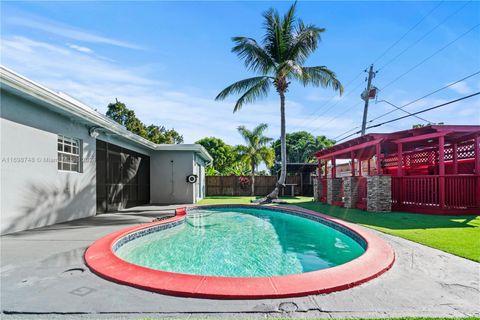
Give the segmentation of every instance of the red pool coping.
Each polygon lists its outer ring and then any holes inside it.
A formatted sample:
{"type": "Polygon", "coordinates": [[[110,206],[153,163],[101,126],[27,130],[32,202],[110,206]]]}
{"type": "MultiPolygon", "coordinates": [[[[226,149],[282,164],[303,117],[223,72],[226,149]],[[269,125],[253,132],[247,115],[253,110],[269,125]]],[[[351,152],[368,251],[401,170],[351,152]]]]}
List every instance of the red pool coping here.
{"type": "MultiPolygon", "coordinates": [[[[185,219],[187,208],[177,209],[175,217],[155,222],[126,228],[108,235],[94,242],[86,251],[84,256],[86,264],[93,272],[101,277],[114,282],[150,291],[177,296],[223,299],[255,299],[293,297],[317,294],[323,294],[348,289],[366,282],[379,276],[391,268],[395,259],[394,251],[386,242],[377,236],[353,224],[311,211],[278,206],[279,209],[317,216],[345,227],[352,231],[365,240],[367,247],[365,253],[350,262],[331,268],[305,273],[282,276],[258,277],[230,277],[208,276],[185,274],[155,270],[130,263],[117,257],[112,250],[113,245],[120,239],[133,232],[163,224],[185,219]]],[[[246,205],[250,207],[266,207],[251,205],[246,205]]]]}

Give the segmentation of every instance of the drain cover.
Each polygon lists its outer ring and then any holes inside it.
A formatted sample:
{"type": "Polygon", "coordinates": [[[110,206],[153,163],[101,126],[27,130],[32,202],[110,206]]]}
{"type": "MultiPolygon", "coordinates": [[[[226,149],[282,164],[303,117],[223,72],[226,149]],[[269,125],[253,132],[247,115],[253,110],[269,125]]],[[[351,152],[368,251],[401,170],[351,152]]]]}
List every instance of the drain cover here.
{"type": "Polygon", "coordinates": [[[283,312],[293,312],[298,310],[298,306],[293,302],[284,302],[279,305],[279,310],[283,312]]]}

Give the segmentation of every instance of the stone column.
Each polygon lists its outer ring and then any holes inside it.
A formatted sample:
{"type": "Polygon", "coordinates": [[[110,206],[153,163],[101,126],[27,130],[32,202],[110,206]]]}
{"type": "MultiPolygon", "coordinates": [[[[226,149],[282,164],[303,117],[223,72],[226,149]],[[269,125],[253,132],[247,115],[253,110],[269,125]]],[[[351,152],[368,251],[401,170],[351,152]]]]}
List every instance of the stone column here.
{"type": "Polygon", "coordinates": [[[355,176],[349,176],[343,178],[344,198],[344,206],[347,208],[355,208],[358,200],[358,183],[359,177],[355,176]]]}
{"type": "Polygon", "coordinates": [[[342,201],[341,193],[342,183],[342,179],[340,178],[331,178],[327,179],[327,203],[331,205],[333,201],[342,201]]]}
{"type": "Polygon", "coordinates": [[[319,182],[319,177],[317,176],[312,176],[313,188],[313,193],[314,201],[319,201],[320,199],[321,186],[319,182]]]}
{"type": "Polygon", "coordinates": [[[372,212],[391,212],[391,177],[386,175],[381,176],[367,176],[367,211],[372,212]]]}

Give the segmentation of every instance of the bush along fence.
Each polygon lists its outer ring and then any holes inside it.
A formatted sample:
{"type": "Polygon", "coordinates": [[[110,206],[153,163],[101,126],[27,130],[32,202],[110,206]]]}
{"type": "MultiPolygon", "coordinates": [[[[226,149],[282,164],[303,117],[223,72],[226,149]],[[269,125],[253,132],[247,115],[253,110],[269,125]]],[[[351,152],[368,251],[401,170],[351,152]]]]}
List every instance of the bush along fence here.
{"type": "MultiPolygon", "coordinates": [[[[251,196],[251,176],[206,176],[206,196],[251,196]]],[[[275,187],[278,178],[275,176],[255,176],[255,196],[265,196],[271,192],[275,187]]],[[[305,183],[302,191],[302,182],[300,176],[287,176],[285,189],[281,191],[280,195],[291,196],[303,195],[308,196],[308,194],[304,194],[305,189],[305,183]],[[292,194],[292,187],[293,185],[294,194],[292,194]]]]}

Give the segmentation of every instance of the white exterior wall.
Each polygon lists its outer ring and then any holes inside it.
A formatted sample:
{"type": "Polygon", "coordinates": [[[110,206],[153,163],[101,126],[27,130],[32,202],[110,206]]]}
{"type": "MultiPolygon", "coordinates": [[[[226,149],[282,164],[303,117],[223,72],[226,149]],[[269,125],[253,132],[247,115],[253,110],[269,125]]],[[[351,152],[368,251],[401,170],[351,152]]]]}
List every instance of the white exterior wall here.
{"type": "Polygon", "coordinates": [[[151,203],[158,204],[169,204],[192,203],[196,203],[196,191],[195,193],[196,184],[191,184],[186,181],[186,177],[191,174],[195,174],[194,167],[195,156],[194,152],[188,151],[157,151],[150,157],[150,169],[151,179],[150,183],[151,195],[151,203]]]}
{"type": "MultiPolygon", "coordinates": [[[[95,215],[96,211],[96,140],[89,136],[88,129],[94,124],[75,115],[67,115],[51,110],[43,103],[31,101],[1,89],[0,114],[0,131],[1,135],[0,152],[0,234],[5,234],[49,225],[95,215]],[[59,171],[57,167],[57,138],[59,134],[64,136],[81,140],[82,173],[59,171]]],[[[101,132],[98,139],[150,156],[150,189],[151,203],[171,204],[178,203],[194,203],[205,195],[205,162],[198,156],[196,151],[155,150],[136,143],[116,134],[101,132]],[[186,183],[186,177],[191,174],[196,174],[200,177],[196,184],[186,183]]]]}
{"type": "Polygon", "coordinates": [[[205,161],[203,161],[197,154],[195,157],[194,170],[194,172],[198,177],[197,183],[196,183],[194,188],[195,192],[195,197],[196,201],[198,201],[204,198],[206,190],[205,177],[205,161]]]}
{"type": "Polygon", "coordinates": [[[96,144],[95,140],[89,136],[87,127],[21,98],[2,91],[0,128],[1,132],[1,174],[0,178],[1,210],[0,218],[1,234],[9,233],[39,227],[56,223],[95,215],[96,208],[95,167],[95,152],[96,144]],[[83,173],[58,171],[57,166],[57,134],[82,140],[82,158],[90,160],[83,160],[83,173]]]}

